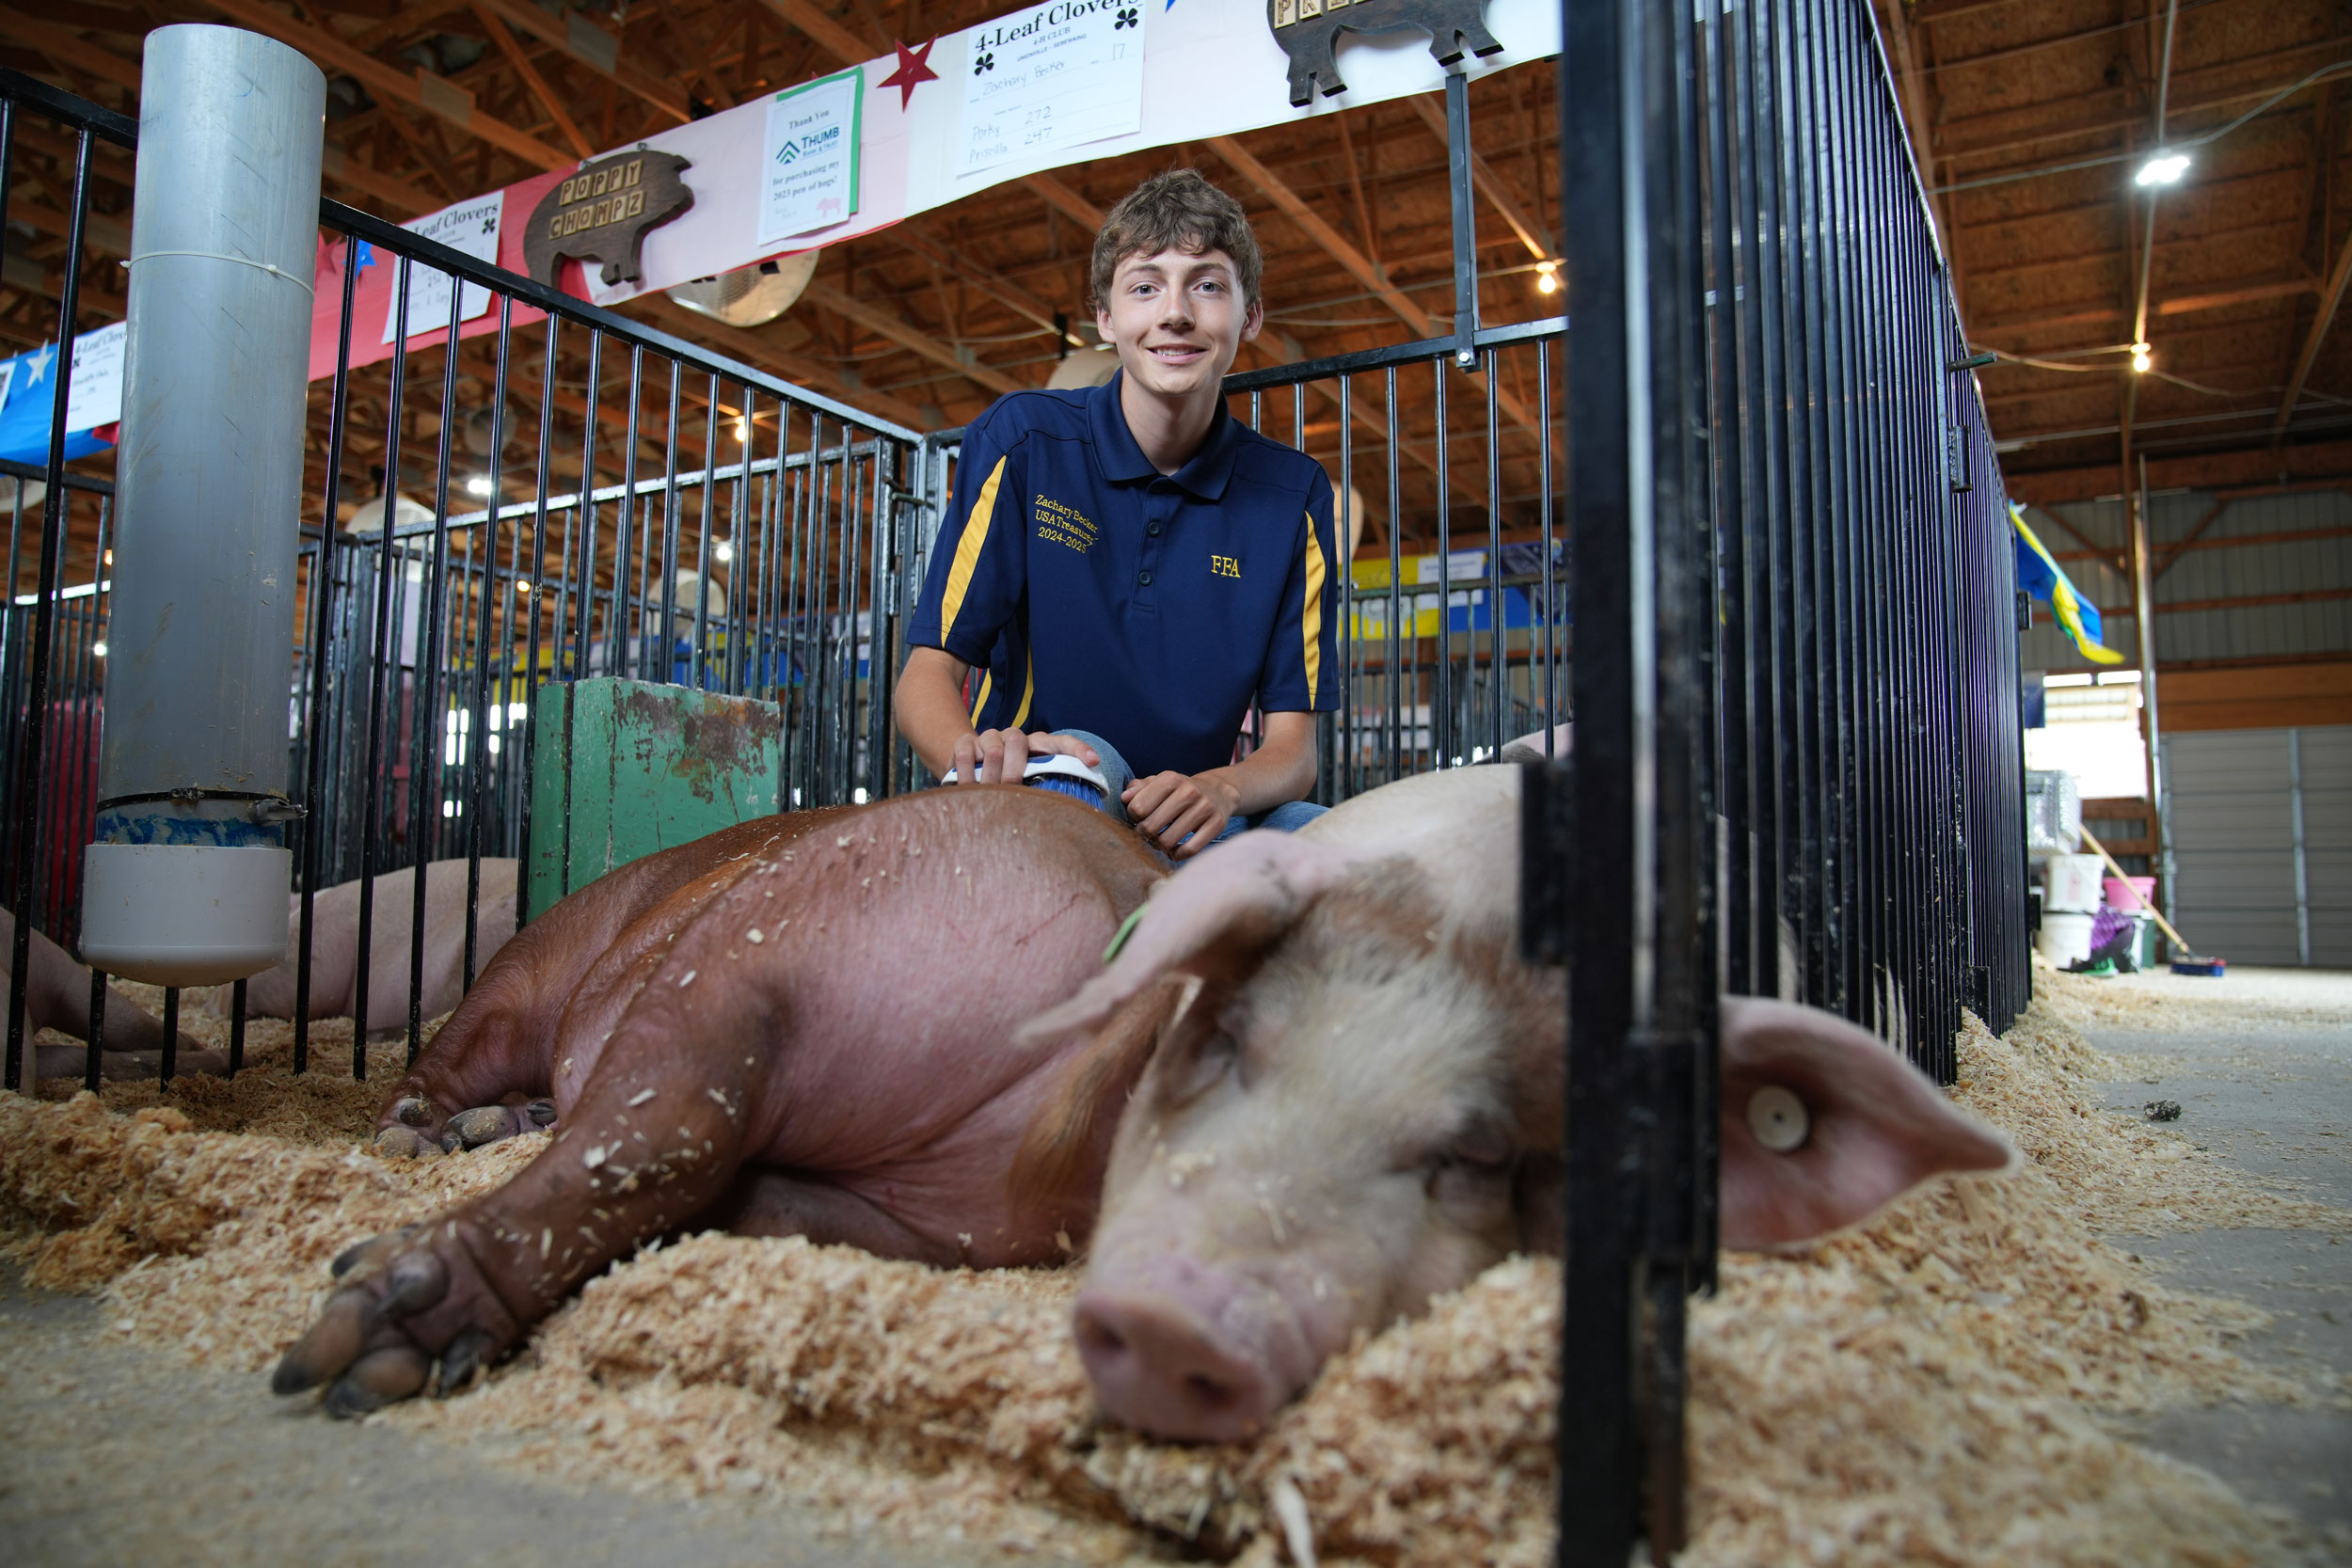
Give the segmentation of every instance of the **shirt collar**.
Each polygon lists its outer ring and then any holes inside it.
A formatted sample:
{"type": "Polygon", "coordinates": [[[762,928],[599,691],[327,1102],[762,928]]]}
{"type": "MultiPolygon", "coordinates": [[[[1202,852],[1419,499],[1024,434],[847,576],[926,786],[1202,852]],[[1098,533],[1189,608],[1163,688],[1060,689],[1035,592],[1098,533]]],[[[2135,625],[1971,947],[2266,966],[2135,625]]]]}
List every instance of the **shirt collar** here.
{"type": "MultiPolygon", "coordinates": [[[[1147,482],[1158,474],[1128,429],[1119,400],[1124,373],[1122,368],[1107,382],[1089,390],[1088,406],[1096,450],[1105,477],[1116,483],[1147,482]]],[[[1198,452],[1170,478],[1195,497],[1211,501],[1220,499],[1232,472],[1239,444],[1239,427],[1220,397],[1213,423],[1198,452]]]]}

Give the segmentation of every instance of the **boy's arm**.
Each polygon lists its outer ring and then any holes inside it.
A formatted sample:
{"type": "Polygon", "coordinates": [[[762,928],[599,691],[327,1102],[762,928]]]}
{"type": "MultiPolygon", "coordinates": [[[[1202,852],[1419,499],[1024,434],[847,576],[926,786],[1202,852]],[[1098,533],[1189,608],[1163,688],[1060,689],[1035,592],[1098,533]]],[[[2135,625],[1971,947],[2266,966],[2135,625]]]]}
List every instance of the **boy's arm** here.
{"type": "Polygon", "coordinates": [[[1241,762],[1190,776],[1169,771],[1132,784],[1122,798],[1131,819],[1143,833],[1176,859],[1187,859],[1211,843],[1232,816],[1254,816],[1311,793],[1317,774],[1316,715],[1311,712],[1270,712],[1263,715],[1262,744],[1241,762]]]}
{"type": "Polygon", "coordinates": [[[913,648],[895,689],[894,703],[898,729],[935,778],[955,769],[959,782],[1019,782],[1029,755],[1051,752],[1073,755],[1092,767],[1102,760],[1093,749],[1073,739],[1049,734],[1031,734],[1010,727],[976,733],[963,705],[962,689],[971,666],[936,646],[913,648]]]}

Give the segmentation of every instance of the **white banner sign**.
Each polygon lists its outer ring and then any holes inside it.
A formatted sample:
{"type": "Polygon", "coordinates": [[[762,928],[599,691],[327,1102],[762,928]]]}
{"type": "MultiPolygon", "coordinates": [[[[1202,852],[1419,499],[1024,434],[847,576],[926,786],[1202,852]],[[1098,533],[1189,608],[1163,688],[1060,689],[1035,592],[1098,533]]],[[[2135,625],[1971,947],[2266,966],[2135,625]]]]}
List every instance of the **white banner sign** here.
{"type": "MultiPolygon", "coordinates": [[[[504,192],[496,193],[456,204],[402,226],[407,230],[488,263],[496,263],[504,192]]],[[[408,337],[449,328],[452,277],[422,263],[412,263],[409,274],[406,325],[408,337]]],[[[464,287],[460,313],[463,320],[478,319],[489,309],[489,291],[468,282],[464,287]]],[[[388,303],[380,343],[393,343],[398,327],[398,291],[388,303]]],[[[390,257],[378,258],[378,265],[398,265],[390,257]]]]}
{"type": "Polygon", "coordinates": [[[121,415],[124,352],[128,325],[119,323],[76,337],[69,392],[66,426],[69,432],[79,432],[119,421],[121,415]]]}
{"type": "Polygon", "coordinates": [[[969,174],[1022,157],[1043,156],[1140,129],[1143,122],[1143,15],[1149,0],[1054,0],[1053,4],[977,27],[967,35],[960,173],[969,174]]]}
{"type": "Polygon", "coordinates": [[[772,96],[767,104],[758,236],[762,245],[772,245],[842,223],[857,213],[864,71],[856,68],[772,96]]]}

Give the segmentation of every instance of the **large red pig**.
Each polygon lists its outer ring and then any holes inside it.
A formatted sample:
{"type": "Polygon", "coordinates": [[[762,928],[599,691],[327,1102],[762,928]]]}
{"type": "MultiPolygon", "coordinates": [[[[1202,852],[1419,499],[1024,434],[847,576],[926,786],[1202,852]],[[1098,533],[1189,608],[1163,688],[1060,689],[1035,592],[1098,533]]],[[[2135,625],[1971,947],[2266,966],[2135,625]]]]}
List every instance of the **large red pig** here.
{"type": "MultiPolygon", "coordinates": [[[[1048,1261],[1106,1212],[1078,1318],[1080,1343],[1108,1410],[1165,1436],[1231,1436],[1260,1425],[1352,1331],[1416,1309],[1514,1248],[1557,1237],[1564,1002],[1559,978],[1519,966],[1513,945],[1517,769],[1494,767],[1391,786],[1330,814],[1312,839],[1257,834],[1210,851],[1172,881],[1138,837],[1071,800],[1009,786],[936,790],[875,805],[735,863],[686,909],[648,904],[587,968],[547,1051],[559,1125],[551,1147],[501,1188],[435,1219],[353,1248],[338,1264],[343,1284],[278,1369],[281,1393],[329,1383],[328,1409],[353,1414],[427,1386],[460,1387],[587,1277],[643,1241],[688,1224],[856,1243],[883,1256],[994,1267],[1048,1261]],[[1157,883],[1163,887],[1107,971],[1103,946],[1157,883]]],[[[1865,1034],[1800,1008],[1726,1017],[1726,1104],[1751,1118],[1758,1093],[1776,1120],[1725,1140],[1726,1239],[1749,1245],[1845,1224],[1932,1169],[2001,1164],[2009,1153],[1865,1034]]],[[[513,1072],[439,1078],[481,1101],[533,1086],[513,1072]]]]}

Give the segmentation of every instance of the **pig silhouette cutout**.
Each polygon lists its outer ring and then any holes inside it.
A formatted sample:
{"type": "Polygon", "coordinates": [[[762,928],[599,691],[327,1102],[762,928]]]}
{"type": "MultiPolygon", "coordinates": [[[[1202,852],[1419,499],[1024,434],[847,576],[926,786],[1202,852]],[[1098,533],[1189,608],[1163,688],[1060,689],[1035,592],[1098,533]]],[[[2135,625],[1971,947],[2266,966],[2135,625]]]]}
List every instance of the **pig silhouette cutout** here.
{"type": "Polygon", "coordinates": [[[1441,65],[1454,66],[1468,53],[1483,57],[1499,53],[1504,46],[1488,32],[1484,20],[1484,0],[1268,0],[1268,20],[1274,37],[1289,59],[1290,103],[1305,107],[1312,99],[1318,83],[1325,97],[1346,90],[1336,63],[1335,46],[1339,33],[1384,34],[1419,29],[1430,35],[1432,55],[1441,65]]]}

